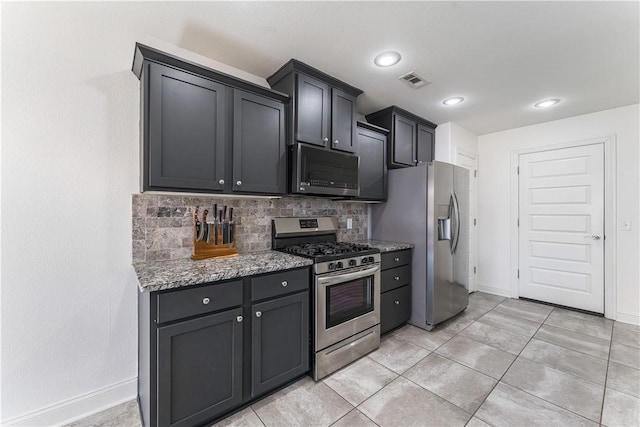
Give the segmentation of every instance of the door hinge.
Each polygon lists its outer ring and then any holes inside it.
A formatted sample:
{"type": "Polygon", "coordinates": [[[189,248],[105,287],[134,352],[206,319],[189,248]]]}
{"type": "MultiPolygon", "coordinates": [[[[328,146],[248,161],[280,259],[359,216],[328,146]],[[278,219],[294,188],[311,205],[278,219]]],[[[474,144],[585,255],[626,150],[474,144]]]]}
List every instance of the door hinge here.
{"type": "Polygon", "coordinates": [[[473,272],[475,275],[477,271],[477,267],[475,265],[473,268],[473,272]]]}
{"type": "Polygon", "coordinates": [[[518,165],[517,167],[517,172],[518,176],[520,172],[520,169],[518,165]]]}
{"type": "Polygon", "coordinates": [[[476,170],[474,170],[474,177],[478,177],[477,176],[478,171],[476,170]]]}
{"type": "Polygon", "coordinates": [[[518,268],[517,273],[517,278],[521,277],[520,276],[520,273],[518,268]]]}
{"type": "Polygon", "coordinates": [[[476,218],[474,218],[473,223],[474,227],[475,226],[477,225],[477,221],[476,218]]]}

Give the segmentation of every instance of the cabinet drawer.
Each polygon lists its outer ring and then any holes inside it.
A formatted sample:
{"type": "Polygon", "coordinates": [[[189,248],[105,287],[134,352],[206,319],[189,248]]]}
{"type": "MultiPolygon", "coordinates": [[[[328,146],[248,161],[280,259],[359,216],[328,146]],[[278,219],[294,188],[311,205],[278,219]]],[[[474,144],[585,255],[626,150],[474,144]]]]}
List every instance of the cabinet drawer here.
{"type": "Polygon", "coordinates": [[[381,269],[383,270],[403,265],[410,264],[412,259],[412,249],[397,251],[386,253],[381,254],[381,269]]]}
{"type": "Polygon", "coordinates": [[[186,317],[202,314],[240,305],[242,304],[242,281],[227,282],[229,283],[213,284],[191,289],[180,290],[158,294],[157,314],[158,319],[158,323],[162,323],[186,317]]]}
{"type": "Polygon", "coordinates": [[[381,333],[383,334],[393,329],[409,320],[411,312],[411,286],[408,285],[382,294],[381,297],[381,323],[380,321],[381,333]]]}
{"type": "Polygon", "coordinates": [[[304,269],[281,272],[253,278],[251,279],[252,295],[252,301],[260,300],[287,294],[298,291],[308,290],[310,286],[309,268],[304,269]]]}
{"type": "Polygon", "coordinates": [[[381,292],[383,293],[402,286],[410,284],[411,278],[411,265],[404,265],[406,266],[398,267],[382,271],[381,276],[381,292]]]}

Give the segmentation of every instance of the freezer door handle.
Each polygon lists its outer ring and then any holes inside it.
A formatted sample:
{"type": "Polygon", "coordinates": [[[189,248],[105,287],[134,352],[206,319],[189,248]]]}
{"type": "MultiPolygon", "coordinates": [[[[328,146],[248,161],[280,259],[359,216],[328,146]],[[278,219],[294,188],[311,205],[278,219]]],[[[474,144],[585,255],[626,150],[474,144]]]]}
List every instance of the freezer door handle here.
{"type": "Polygon", "coordinates": [[[451,197],[452,197],[453,210],[455,218],[456,226],[455,239],[453,243],[452,250],[452,254],[456,253],[459,241],[460,233],[460,226],[461,222],[459,205],[456,194],[452,193],[451,197]]]}

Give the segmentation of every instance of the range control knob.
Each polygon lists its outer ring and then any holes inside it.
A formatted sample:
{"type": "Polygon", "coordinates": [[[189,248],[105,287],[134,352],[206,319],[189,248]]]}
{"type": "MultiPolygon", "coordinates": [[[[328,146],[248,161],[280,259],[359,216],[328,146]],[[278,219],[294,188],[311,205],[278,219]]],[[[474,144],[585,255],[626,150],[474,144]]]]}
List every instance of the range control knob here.
{"type": "Polygon", "coordinates": [[[361,265],[362,264],[368,263],[368,259],[367,257],[363,257],[361,261],[361,265]]]}
{"type": "Polygon", "coordinates": [[[368,258],[368,262],[372,263],[374,262],[374,258],[373,256],[369,256],[368,258]]]}
{"type": "Polygon", "coordinates": [[[357,262],[355,259],[351,259],[350,261],[349,259],[349,266],[354,267],[352,266],[356,266],[357,262]]]}
{"type": "Polygon", "coordinates": [[[332,263],[329,263],[328,268],[329,270],[333,270],[335,269],[335,265],[332,261],[332,263]]]}
{"type": "Polygon", "coordinates": [[[341,262],[337,262],[336,264],[336,268],[339,269],[343,268],[343,263],[341,262]]]}

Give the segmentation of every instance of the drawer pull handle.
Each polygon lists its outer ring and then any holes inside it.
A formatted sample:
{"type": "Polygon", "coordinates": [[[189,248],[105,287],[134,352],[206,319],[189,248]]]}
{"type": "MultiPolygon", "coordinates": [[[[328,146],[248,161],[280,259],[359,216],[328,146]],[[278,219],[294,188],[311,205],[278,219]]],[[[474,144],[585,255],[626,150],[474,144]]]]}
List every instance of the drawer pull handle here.
{"type": "Polygon", "coordinates": [[[395,276],[394,279],[394,280],[399,281],[400,279],[400,277],[399,276],[395,276]]]}
{"type": "Polygon", "coordinates": [[[262,316],[262,312],[261,311],[257,311],[255,314],[256,314],[256,317],[260,318],[262,316]]]}
{"type": "Polygon", "coordinates": [[[202,302],[204,305],[208,305],[210,302],[210,298],[206,297],[204,298],[203,298],[202,302]]]}
{"type": "Polygon", "coordinates": [[[399,300],[395,300],[394,303],[395,305],[399,305],[400,303],[400,301],[399,300]]]}
{"type": "Polygon", "coordinates": [[[288,283],[286,280],[284,282],[283,280],[281,284],[283,287],[287,287],[288,283]]]}
{"type": "Polygon", "coordinates": [[[238,323],[241,323],[243,320],[243,316],[237,316],[237,318],[236,319],[238,323]]]}
{"type": "Polygon", "coordinates": [[[399,257],[395,257],[394,260],[395,262],[399,262],[400,260],[400,258],[399,257]]]}

